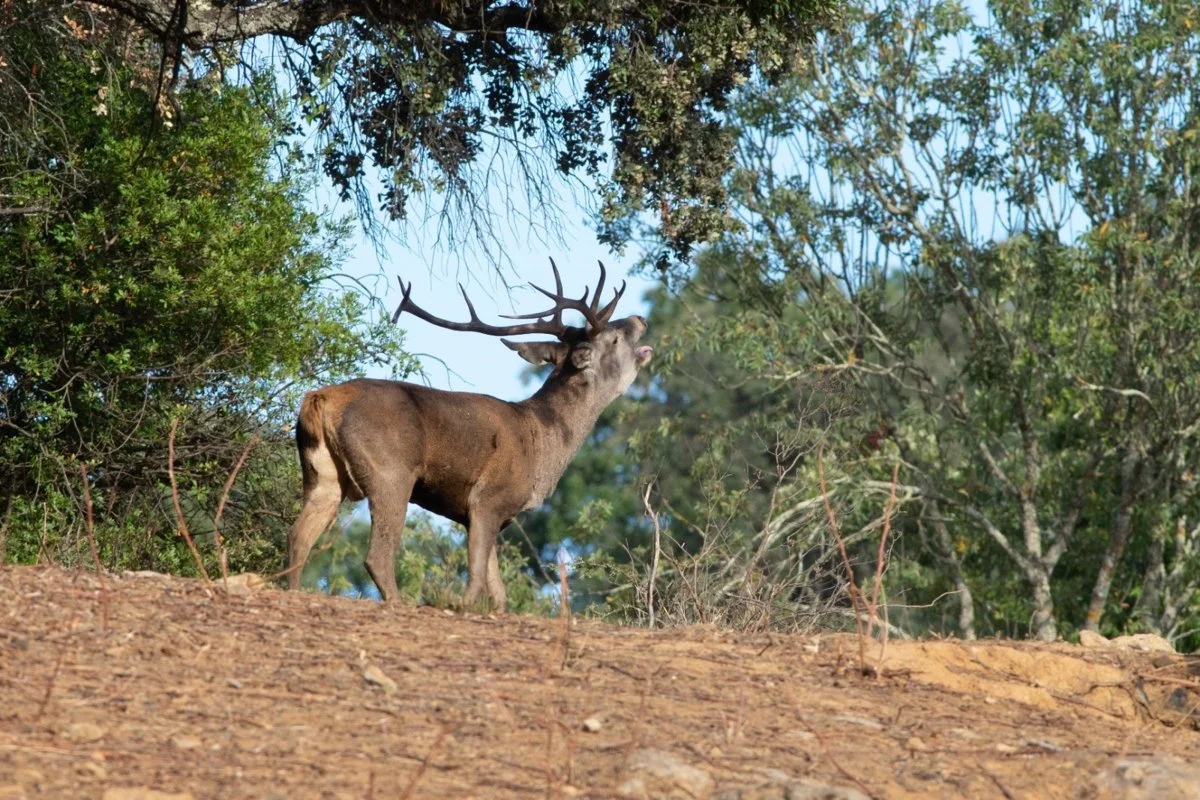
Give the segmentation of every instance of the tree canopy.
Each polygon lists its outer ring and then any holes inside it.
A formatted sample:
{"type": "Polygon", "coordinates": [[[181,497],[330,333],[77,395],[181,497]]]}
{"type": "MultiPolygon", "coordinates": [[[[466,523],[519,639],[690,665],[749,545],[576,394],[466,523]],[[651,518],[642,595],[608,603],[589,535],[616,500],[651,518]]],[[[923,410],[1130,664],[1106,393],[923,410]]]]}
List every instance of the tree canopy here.
{"type": "Polygon", "coordinates": [[[464,235],[485,233],[493,183],[503,192],[527,191],[548,208],[551,198],[540,196],[548,173],[586,179],[598,189],[601,236],[618,247],[627,243],[636,219],[654,219],[670,251],[680,256],[718,232],[726,210],[723,184],[734,139],[722,120],[730,96],[751,79],[777,80],[801,61],[816,29],[834,16],[834,0],[800,0],[766,3],[743,0],[624,2],[384,2],[353,0],[214,2],[210,0],[103,0],[86,8],[20,0],[15,9],[55,24],[65,15],[76,25],[116,32],[155,46],[165,93],[180,79],[206,73],[231,74],[235,65],[254,74],[283,68],[316,134],[315,147],[327,175],[346,197],[357,199],[367,220],[375,209],[394,219],[405,219],[414,198],[443,197],[446,222],[464,235]]]}
{"type": "MultiPolygon", "coordinates": [[[[647,392],[648,415],[669,412],[649,453],[632,464],[691,476],[704,461],[724,466],[727,492],[740,484],[771,501],[744,504],[718,526],[701,524],[701,545],[719,535],[736,545],[702,563],[700,575],[742,570],[749,564],[785,564],[824,525],[822,485],[858,558],[873,564],[887,496],[898,497],[888,589],[919,609],[951,591],[960,634],[1000,633],[1049,639],[1076,630],[1153,630],[1191,643],[1200,613],[1200,437],[1200,294],[1194,289],[1200,258],[1192,246],[1200,205],[1196,187],[1200,20],[1192,5],[993,0],[979,17],[955,0],[878,0],[848,5],[844,27],[819,37],[810,63],[792,82],[745,94],[736,106],[738,163],[727,179],[737,221],[702,257],[676,271],[679,293],[655,310],[660,392],[647,392]],[[821,436],[780,482],[761,466],[773,443],[801,426],[821,436]]],[[[897,611],[916,627],[941,625],[933,611],[897,611]]],[[[677,479],[663,500],[687,509],[690,488],[677,479]]],[[[687,520],[667,515],[669,536],[688,530],[687,520]]],[[[629,535],[645,540],[640,522],[629,535]]]]}
{"type": "Polygon", "coordinates": [[[21,562],[46,557],[74,563],[83,532],[81,464],[100,516],[97,533],[108,564],[189,570],[176,527],[167,478],[172,428],[178,424],[174,468],[193,527],[214,511],[216,490],[254,435],[263,440],[241,477],[226,516],[234,566],[274,567],[299,482],[287,436],[299,391],[309,384],[357,375],[372,361],[399,375],[409,368],[398,331],[364,294],[331,284],[344,228],[305,209],[305,191],[312,178],[291,152],[279,98],[269,81],[217,91],[198,86],[178,92],[182,120],[147,139],[155,95],[139,86],[135,64],[60,48],[58,33],[32,20],[8,26],[4,68],[37,90],[22,112],[3,121],[15,135],[0,142],[0,188],[10,212],[0,217],[0,489],[0,554],[21,562]]]}

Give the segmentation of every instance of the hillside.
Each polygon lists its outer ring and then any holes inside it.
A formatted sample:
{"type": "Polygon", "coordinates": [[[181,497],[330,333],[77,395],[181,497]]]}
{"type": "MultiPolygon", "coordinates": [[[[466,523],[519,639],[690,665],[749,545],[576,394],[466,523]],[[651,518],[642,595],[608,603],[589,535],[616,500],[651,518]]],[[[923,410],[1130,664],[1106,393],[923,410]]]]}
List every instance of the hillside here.
{"type": "Polygon", "coordinates": [[[1200,660],[1120,649],[999,642],[891,642],[878,677],[865,677],[856,670],[857,645],[849,636],[738,635],[704,627],[660,632],[514,616],[496,618],[276,591],[227,596],[196,581],[149,575],[108,576],[104,596],[94,573],[8,566],[0,577],[0,797],[127,798],[712,797],[748,799],[831,797],[1200,797],[1200,660]]]}

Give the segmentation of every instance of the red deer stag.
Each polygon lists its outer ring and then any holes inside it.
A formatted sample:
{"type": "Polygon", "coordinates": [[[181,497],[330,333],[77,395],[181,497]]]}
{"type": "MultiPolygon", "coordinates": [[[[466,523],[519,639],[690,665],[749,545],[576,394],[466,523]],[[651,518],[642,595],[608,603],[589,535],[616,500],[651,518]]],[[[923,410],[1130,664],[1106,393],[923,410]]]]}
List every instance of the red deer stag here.
{"type": "Polygon", "coordinates": [[[303,565],[316,539],[332,522],[342,501],[368,498],[372,522],[365,566],[384,600],[396,599],[395,560],[409,501],[468,527],[468,582],[463,605],[475,606],[485,588],[498,610],[506,607],[506,592],[500,575],[496,545],[498,534],[519,512],[538,506],[549,495],[606,405],[625,392],[652,356],[652,348],[638,345],[648,326],[640,315],[611,321],[625,284],[604,307],[600,305],[605,278],[603,263],[595,295],[577,300],[565,297],[559,272],[551,259],[556,292],[534,287],[555,303],[550,310],[506,318],[533,321],[507,325],[483,324],[461,285],[471,319],[467,322],[444,321],[415,305],[410,296],[412,286],[401,283],[402,299],[392,322],[404,311],[442,328],[498,336],[549,334],[557,341],[503,342],[528,362],[554,366],[542,389],[523,402],[506,402],[487,395],[440,390],[404,382],[362,379],[309,392],[301,406],[295,435],[303,471],[303,509],[289,532],[289,588],[297,590],[303,565]],[[584,328],[568,326],[561,319],[565,310],[579,311],[587,321],[584,328]]]}

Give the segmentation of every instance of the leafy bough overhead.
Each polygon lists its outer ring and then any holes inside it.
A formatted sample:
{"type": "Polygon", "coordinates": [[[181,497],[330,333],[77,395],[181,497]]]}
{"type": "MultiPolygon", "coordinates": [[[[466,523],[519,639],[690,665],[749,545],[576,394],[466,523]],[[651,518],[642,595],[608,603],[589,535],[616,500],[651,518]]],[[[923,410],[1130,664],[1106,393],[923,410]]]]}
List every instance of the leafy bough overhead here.
{"type": "Polygon", "coordinates": [[[655,220],[670,252],[686,256],[693,244],[713,238],[726,220],[725,176],[734,142],[722,116],[729,96],[756,76],[773,81],[799,63],[816,29],[834,16],[835,0],[793,0],[776,4],[746,0],[619,2],[525,2],[341,0],[214,2],[207,0],[99,0],[98,4],[135,23],[164,47],[164,64],[186,64],[185,52],[223,73],[235,62],[255,70],[285,68],[317,136],[315,147],[326,172],[345,199],[354,199],[366,220],[378,208],[394,221],[406,218],[412,198],[432,191],[443,198],[443,222],[454,236],[488,235],[494,211],[490,185],[505,193],[525,191],[535,209],[554,213],[544,188],[549,173],[587,180],[598,187],[601,236],[615,245],[628,240],[638,216],[655,220]],[[255,58],[260,49],[240,46],[262,36],[275,37],[272,59],[255,58]],[[383,187],[365,185],[372,165],[383,187]]]}

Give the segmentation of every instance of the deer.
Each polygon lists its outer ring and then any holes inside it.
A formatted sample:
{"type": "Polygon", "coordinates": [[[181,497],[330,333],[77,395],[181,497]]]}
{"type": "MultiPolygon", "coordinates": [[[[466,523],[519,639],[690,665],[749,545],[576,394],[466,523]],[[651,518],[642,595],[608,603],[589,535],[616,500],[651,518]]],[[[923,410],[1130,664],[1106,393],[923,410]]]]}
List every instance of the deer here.
{"type": "Polygon", "coordinates": [[[470,319],[465,323],[440,318],[419,307],[411,298],[412,284],[400,281],[402,298],[392,318],[393,325],[406,312],[439,328],[502,337],[538,334],[554,337],[550,340],[500,341],[529,363],[553,367],[543,385],[528,399],[512,403],[484,394],[443,390],[403,381],[359,379],[310,391],[302,400],[294,433],[303,475],[303,506],[288,535],[288,588],[299,590],[300,573],[316,540],[333,523],[342,502],[367,499],[372,520],[364,565],[384,602],[396,600],[395,560],[410,502],[467,528],[468,580],[462,603],[465,608],[477,607],[485,590],[494,609],[503,612],[508,604],[496,550],[499,534],[520,512],[538,507],[552,492],[604,409],[625,392],[652,358],[653,348],[638,344],[647,331],[647,321],[638,315],[612,320],[626,286],[624,282],[607,304],[600,306],[606,275],[602,261],[596,291],[576,299],[566,297],[556,263],[550,258],[556,291],[530,285],[554,303],[550,310],[501,317],[522,322],[500,325],[482,322],[464,287],[459,285],[470,319]],[[562,314],[570,309],[584,316],[584,327],[564,324],[562,314]]]}

